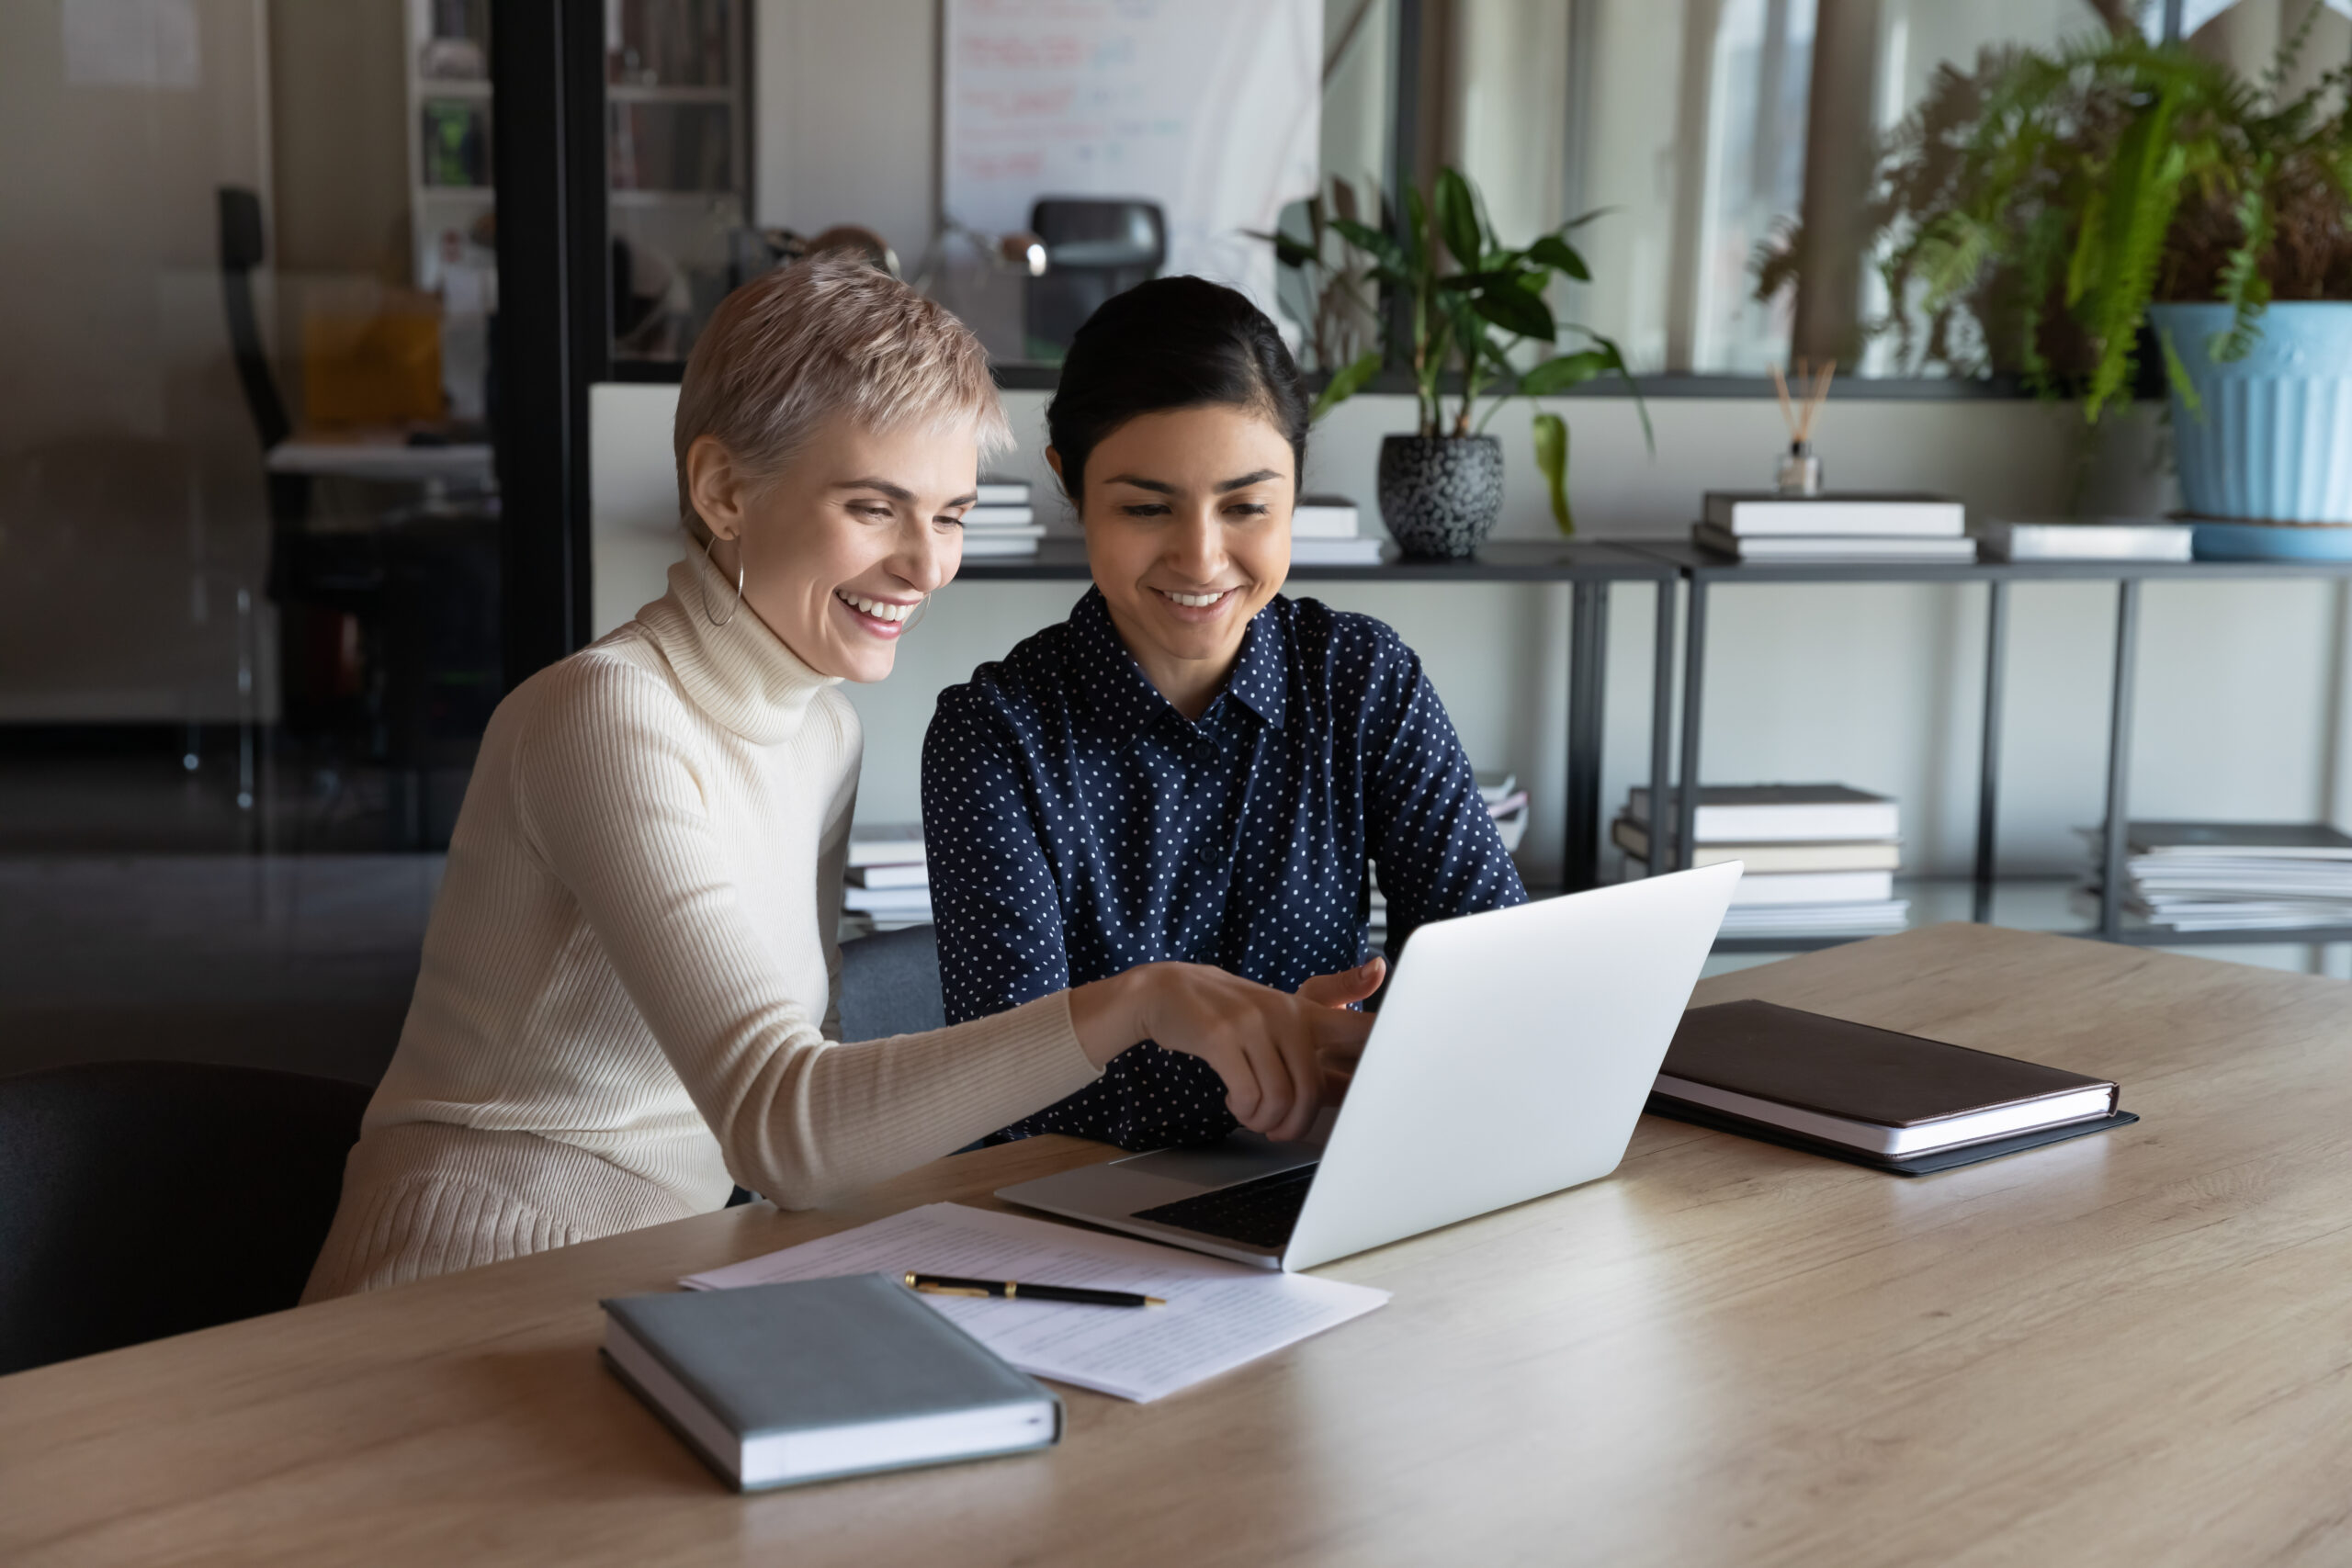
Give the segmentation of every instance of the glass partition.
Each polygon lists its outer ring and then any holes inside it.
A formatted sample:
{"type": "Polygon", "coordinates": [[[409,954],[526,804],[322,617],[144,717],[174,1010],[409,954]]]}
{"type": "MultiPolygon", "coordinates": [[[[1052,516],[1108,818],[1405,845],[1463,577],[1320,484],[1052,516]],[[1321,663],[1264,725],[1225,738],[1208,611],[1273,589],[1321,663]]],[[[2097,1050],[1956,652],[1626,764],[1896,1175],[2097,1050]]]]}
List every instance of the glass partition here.
{"type": "Polygon", "coordinates": [[[683,361],[704,321],[726,292],[770,261],[768,243],[745,226],[748,183],[743,0],[605,0],[605,27],[613,356],[616,362],[683,361]]]}
{"type": "Polygon", "coordinates": [[[498,299],[490,165],[489,29],[484,0],[187,0],[181,4],[0,6],[0,44],[12,62],[4,112],[25,155],[0,173],[12,288],[0,293],[13,370],[0,401],[0,723],[8,729],[5,840],[40,852],[384,852],[446,844],[483,725],[500,693],[499,508],[488,416],[496,388],[489,324],[498,299]]]}

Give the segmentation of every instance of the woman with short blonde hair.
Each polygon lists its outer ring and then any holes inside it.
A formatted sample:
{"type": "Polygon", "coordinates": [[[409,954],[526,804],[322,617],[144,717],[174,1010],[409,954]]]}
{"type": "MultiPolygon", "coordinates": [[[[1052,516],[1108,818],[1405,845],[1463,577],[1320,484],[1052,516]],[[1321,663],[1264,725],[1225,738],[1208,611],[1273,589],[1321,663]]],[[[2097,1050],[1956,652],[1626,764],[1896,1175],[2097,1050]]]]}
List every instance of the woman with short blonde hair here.
{"type": "Polygon", "coordinates": [[[1242,1123],[1279,1137],[1302,1134],[1320,1104],[1325,1069],[1362,1043],[1363,1017],[1193,964],[1151,964],[959,1027],[850,1044],[838,1041],[840,887],[860,762],[861,730],[838,682],[882,679],[922,603],[954,575],[980,456],[1010,441],[981,349],[961,322],[897,281],[847,259],[821,258],[748,284],[721,305],[688,361],[675,426],[682,517],[694,544],[637,619],[515,688],[492,718],[460,815],[400,1048],[369,1108],[306,1300],[389,1285],[721,1207],[737,1183],[787,1207],[812,1206],[962,1146],[1093,1082],[1114,1055],[1148,1038],[1208,1064],[1242,1123]]]}

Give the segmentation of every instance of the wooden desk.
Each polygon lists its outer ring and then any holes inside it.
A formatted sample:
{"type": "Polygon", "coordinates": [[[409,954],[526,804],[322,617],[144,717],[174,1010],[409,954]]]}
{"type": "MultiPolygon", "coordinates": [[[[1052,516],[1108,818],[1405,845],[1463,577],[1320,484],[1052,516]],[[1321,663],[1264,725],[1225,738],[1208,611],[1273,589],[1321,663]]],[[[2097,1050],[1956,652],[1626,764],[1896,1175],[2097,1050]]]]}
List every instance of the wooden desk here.
{"type": "MultiPolygon", "coordinates": [[[[745,1498],[729,1494],[596,1364],[597,1295],[663,1288],[679,1276],[934,1198],[976,1199],[996,1185],[1099,1156],[1094,1145],[1050,1139],[937,1163],[842,1212],[786,1216],[753,1207],[0,1380],[0,1559],[15,1564],[150,1561],[897,1563],[1581,1562],[1617,1564],[2339,1562],[2352,1555],[2352,1378],[2346,1375],[2352,1244],[2352,986],[2086,942],[1949,925],[1818,953],[1706,982],[1701,1001],[1756,995],[2120,1077],[2139,1126],[1913,1182],[1652,1118],[1615,1178],[1331,1266],[1329,1273],[1394,1289],[1388,1308],[1201,1388],[1145,1407],[1072,1391],[1068,1439],[1053,1453],[745,1498]]],[[[167,1199],[124,1225],[170,1223],[167,1199]]]]}

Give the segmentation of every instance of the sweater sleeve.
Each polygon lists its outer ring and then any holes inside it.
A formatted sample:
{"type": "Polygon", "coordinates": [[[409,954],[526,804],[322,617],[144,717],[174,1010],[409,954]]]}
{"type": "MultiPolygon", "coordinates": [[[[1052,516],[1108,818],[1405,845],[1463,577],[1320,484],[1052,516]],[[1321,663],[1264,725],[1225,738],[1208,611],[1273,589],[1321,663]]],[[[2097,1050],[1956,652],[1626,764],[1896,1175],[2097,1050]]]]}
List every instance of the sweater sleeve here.
{"type": "Polygon", "coordinates": [[[856,1043],[829,1043],[820,1026],[829,999],[791,996],[750,922],[697,782],[698,751],[673,694],[653,675],[611,661],[582,660],[564,668],[563,682],[519,740],[517,782],[527,840],[579,903],[583,918],[717,1140],[735,1179],[786,1208],[812,1207],[944,1154],[1072,1092],[1099,1076],[1078,1044],[1064,992],[964,1026],[856,1043]]]}
{"type": "Polygon", "coordinates": [[[841,1039],[843,964],[839,936],[848,849],[854,821],[856,793],[862,761],[862,732],[855,729],[855,716],[843,706],[842,713],[849,727],[848,748],[852,759],[833,800],[830,803],[820,839],[818,864],[817,909],[819,937],[825,958],[828,980],[828,1000],[821,1025],[822,1035],[829,1040],[841,1039]]]}

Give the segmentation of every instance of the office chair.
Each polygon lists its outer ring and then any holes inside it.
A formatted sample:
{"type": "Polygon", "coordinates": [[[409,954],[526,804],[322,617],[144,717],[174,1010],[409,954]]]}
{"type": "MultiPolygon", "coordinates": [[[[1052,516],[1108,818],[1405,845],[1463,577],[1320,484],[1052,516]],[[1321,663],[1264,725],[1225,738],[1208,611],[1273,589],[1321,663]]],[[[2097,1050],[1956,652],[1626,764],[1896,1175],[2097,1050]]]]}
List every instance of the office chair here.
{"type": "Polygon", "coordinates": [[[1058,361],[1084,321],[1106,299],[1156,276],[1166,258],[1165,217],[1159,204],[1140,199],[1049,197],[1033,203],[1028,228],[1044,243],[1047,265],[1044,275],[1025,279],[1025,334],[1035,357],[1058,361]]]}
{"type": "Polygon", "coordinates": [[[926,924],[868,936],[842,944],[842,1038],[859,1041],[944,1028],[945,1022],[934,927],[926,924]]]}
{"type": "MultiPolygon", "coordinates": [[[[373,537],[362,532],[315,536],[308,530],[313,491],[308,476],[264,470],[271,531],[264,592],[280,610],[279,665],[283,719],[292,729],[319,730],[351,722],[357,672],[350,668],[345,618],[366,615],[383,583],[373,537]]],[[[232,357],[264,457],[291,435],[293,427],[260,334],[253,276],[266,258],[259,197],[250,188],[218,186],[219,259],[232,357]]]]}
{"type": "Polygon", "coordinates": [[[53,1068],[0,1079],[0,1375],[295,1306],[338,1203],[345,1163],[372,1091],[358,1084],[269,1070],[171,1062],[119,1062],[53,1068]]]}
{"type": "MultiPolygon", "coordinates": [[[[289,437],[293,429],[260,336],[252,275],[266,260],[262,211],[257,195],[250,189],[226,186],[218,188],[219,259],[232,354],[239,382],[265,455],[289,437]]],[[[272,473],[267,476],[271,518],[275,525],[299,526],[308,518],[309,481],[307,476],[272,473]]]]}

